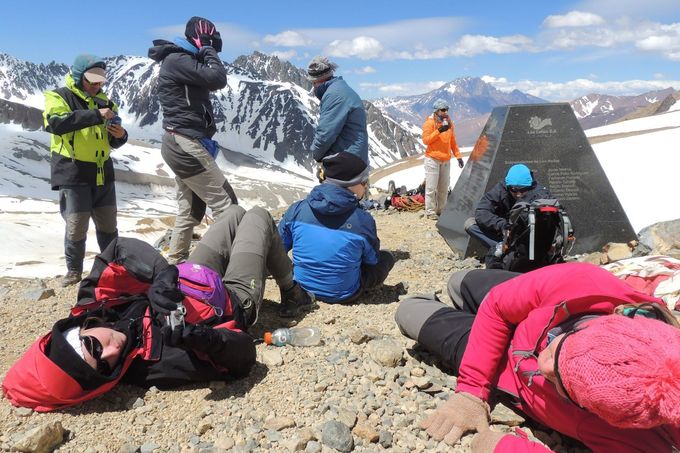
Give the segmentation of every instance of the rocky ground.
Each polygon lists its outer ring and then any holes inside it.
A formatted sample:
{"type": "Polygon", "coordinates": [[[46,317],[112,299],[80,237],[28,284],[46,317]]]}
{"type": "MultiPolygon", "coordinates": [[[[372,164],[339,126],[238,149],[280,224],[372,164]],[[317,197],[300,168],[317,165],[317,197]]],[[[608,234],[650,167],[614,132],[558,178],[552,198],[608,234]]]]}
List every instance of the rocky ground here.
{"type": "MultiPolygon", "coordinates": [[[[3,398],[0,402],[0,450],[41,451],[32,442],[54,443],[59,452],[158,452],[355,451],[359,452],[468,451],[472,436],[466,436],[454,449],[432,440],[416,425],[455,389],[455,380],[438,367],[434,360],[399,333],[393,318],[400,298],[421,293],[443,292],[440,298],[448,302],[445,287],[448,276],[455,270],[478,266],[476,259],[458,260],[436,231],[435,223],[418,213],[375,212],[382,247],[394,251],[399,259],[383,288],[363,297],[357,305],[324,305],[299,321],[299,325],[319,326],[325,343],[320,346],[305,348],[258,345],[258,363],[249,377],[238,381],[198,384],[167,392],[120,385],[108,394],[73,408],[46,414],[14,408],[3,398]]],[[[51,296],[38,301],[37,281],[1,281],[0,378],[36,338],[49,330],[53,322],[66,314],[75,300],[76,288],[61,289],[53,279],[43,281],[51,296]]],[[[508,409],[498,406],[493,415],[494,429],[509,431],[517,426],[559,452],[582,451],[563,437],[527,423],[508,409]]],[[[269,280],[260,319],[250,332],[258,339],[266,331],[285,325],[277,316],[278,289],[269,280]]]]}

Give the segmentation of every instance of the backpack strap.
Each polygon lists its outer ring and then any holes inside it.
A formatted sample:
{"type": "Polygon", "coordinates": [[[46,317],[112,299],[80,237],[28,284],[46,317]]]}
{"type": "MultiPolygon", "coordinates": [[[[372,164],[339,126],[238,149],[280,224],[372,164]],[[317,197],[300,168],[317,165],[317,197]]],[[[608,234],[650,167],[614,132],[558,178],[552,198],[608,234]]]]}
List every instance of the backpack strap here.
{"type": "Polygon", "coordinates": [[[535,231],[536,225],[535,207],[531,206],[529,209],[528,218],[528,223],[530,235],[529,240],[529,260],[533,262],[535,255],[535,231]]]}
{"type": "Polygon", "coordinates": [[[561,251],[563,255],[567,244],[574,240],[574,230],[570,219],[564,210],[560,209],[561,224],[562,232],[562,242],[561,251]]]}

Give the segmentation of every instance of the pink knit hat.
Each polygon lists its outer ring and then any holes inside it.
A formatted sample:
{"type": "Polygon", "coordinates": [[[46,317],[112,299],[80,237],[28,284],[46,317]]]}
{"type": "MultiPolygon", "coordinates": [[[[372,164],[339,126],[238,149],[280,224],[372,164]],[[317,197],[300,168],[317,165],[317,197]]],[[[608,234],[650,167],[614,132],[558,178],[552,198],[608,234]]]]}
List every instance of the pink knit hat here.
{"type": "Polygon", "coordinates": [[[585,324],[582,329],[564,338],[557,359],[557,366],[562,384],[572,400],[585,409],[595,414],[613,426],[624,428],[650,428],[665,424],[680,427],[680,330],[657,320],[642,318],[633,319],[620,315],[610,315],[600,317],[585,324]]]}

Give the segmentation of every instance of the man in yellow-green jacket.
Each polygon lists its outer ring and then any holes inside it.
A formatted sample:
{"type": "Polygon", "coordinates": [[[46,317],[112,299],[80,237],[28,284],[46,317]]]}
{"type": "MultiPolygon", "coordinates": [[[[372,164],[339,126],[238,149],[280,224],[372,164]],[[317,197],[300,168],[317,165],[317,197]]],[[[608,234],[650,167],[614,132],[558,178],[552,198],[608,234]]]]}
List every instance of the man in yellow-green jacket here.
{"type": "Polygon", "coordinates": [[[77,57],[65,79],[65,87],[45,92],[45,106],[44,117],[46,130],[51,133],[51,184],[53,190],[59,190],[60,212],[66,223],[64,243],[67,272],[62,281],[64,287],[80,282],[82,273],[86,239],[90,216],[94,221],[98,244],[102,252],[117,235],[117,212],[113,164],[110,158],[111,148],[118,148],[126,143],[128,136],[117,114],[118,108],[101,89],[106,80],[106,66],[103,60],[92,55],[84,54],[77,57]]]}

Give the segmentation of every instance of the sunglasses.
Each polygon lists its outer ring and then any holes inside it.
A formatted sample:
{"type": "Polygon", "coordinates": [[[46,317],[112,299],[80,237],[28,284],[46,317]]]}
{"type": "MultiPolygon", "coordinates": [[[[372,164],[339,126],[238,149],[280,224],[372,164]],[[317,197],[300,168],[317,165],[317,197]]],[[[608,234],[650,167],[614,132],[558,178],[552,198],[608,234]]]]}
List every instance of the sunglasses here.
{"type": "Polygon", "coordinates": [[[530,187],[524,186],[508,186],[508,190],[511,192],[516,193],[524,193],[530,190],[530,187]]]}
{"type": "Polygon", "coordinates": [[[85,77],[82,79],[87,82],[90,85],[97,86],[101,86],[106,82],[92,82],[90,81],[85,77]]]}
{"type": "Polygon", "coordinates": [[[103,347],[100,341],[95,337],[87,335],[88,336],[81,336],[80,339],[84,347],[88,352],[96,361],[96,369],[98,373],[105,374],[110,374],[111,370],[109,363],[102,359],[103,347]]]}
{"type": "Polygon", "coordinates": [[[446,112],[450,109],[446,108],[441,108],[443,109],[438,109],[438,111],[442,112],[446,112]]]}

